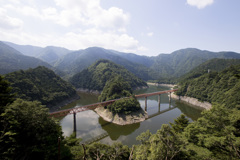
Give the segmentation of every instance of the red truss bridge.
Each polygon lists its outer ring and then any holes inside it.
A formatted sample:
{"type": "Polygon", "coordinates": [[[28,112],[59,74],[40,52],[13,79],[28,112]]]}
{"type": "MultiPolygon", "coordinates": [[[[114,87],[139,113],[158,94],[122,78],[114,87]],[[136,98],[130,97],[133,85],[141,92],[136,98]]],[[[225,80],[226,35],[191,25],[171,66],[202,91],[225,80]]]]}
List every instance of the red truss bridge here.
{"type": "MultiPolygon", "coordinates": [[[[98,107],[105,106],[109,105],[118,100],[123,99],[123,98],[119,98],[121,99],[116,99],[102,102],[91,104],[74,108],[63,110],[58,111],[50,113],[50,116],[53,117],[57,117],[64,116],[70,114],[74,114],[74,115],[79,112],[87,111],[88,110],[92,110],[98,107]]],[[[134,96],[137,98],[141,98],[145,97],[145,109],[147,106],[147,97],[157,95],[159,95],[159,96],[158,100],[160,104],[160,96],[162,94],[174,92],[178,90],[179,89],[175,89],[171,90],[168,90],[156,92],[143,94],[137,95],[134,96]]],[[[171,95],[170,93],[169,102],[171,99],[171,95]]],[[[124,98],[129,98],[130,97],[126,97],[124,98]]]]}

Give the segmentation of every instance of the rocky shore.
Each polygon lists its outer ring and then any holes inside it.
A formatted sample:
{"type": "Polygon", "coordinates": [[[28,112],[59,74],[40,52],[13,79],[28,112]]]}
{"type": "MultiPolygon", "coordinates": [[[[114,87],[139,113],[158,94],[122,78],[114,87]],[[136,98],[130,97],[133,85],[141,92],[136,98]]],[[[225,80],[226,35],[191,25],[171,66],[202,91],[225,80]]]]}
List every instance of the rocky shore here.
{"type": "Polygon", "coordinates": [[[96,94],[101,94],[102,91],[94,90],[87,89],[83,88],[77,88],[77,90],[76,88],[77,92],[82,92],[96,94]]]}
{"type": "Polygon", "coordinates": [[[188,103],[202,108],[207,110],[211,109],[212,105],[211,103],[207,102],[202,102],[195,98],[184,96],[180,96],[176,95],[173,93],[171,93],[171,97],[177,99],[188,103]]]}
{"type": "MultiPolygon", "coordinates": [[[[92,90],[84,88],[77,88],[77,90],[76,88],[77,92],[82,92],[96,94],[101,94],[102,91],[96,90],[92,90]]],[[[142,86],[134,88],[134,90],[136,90],[148,88],[148,86],[142,86]]]]}
{"type": "Polygon", "coordinates": [[[147,117],[148,118],[147,112],[141,109],[140,110],[129,115],[121,114],[115,114],[115,115],[107,109],[104,109],[104,107],[99,107],[95,109],[96,113],[100,116],[106,121],[114,123],[120,125],[125,125],[137,123],[144,121],[147,117]]]}
{"type": "Polygon", "coordinates": [[[149,82],[146,84],[150,85],[159,86],[163,86],[172,88],[176,86],[177,85],[169,84],[165,84],[151,83],[149,82]]]}

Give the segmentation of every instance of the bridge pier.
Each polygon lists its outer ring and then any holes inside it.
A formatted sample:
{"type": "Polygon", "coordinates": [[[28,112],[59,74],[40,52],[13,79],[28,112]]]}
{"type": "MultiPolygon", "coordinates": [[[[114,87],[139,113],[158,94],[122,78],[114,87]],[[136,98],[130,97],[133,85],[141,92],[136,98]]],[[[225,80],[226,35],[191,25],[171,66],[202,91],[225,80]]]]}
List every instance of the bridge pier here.
{"type": "Polygon", "coordinates": [[[171,103],[171,92],[169,92],[169,103],[171,103]]]}
{"type": "Polygon", "coordinates": [[[73,115],[73,131],[75,134],[76,136],[76,112],[74,112],[73,115]]]}
{"type": "Polygon", "coordinates": [[[158,107],[160,113],[160,107],[161,99],[161,95],[159,93],[158,98],[158,107]]]}
{"type": "Polygon", "coordinates": [[[145,111],[147,111],[147,97],[145,97],[145,111]]]}
{"type": "Polygon", "coordinates": [[[158,105],[160,108],[161,99],[161,95],[159,93],[158,98],[158,105]]]}

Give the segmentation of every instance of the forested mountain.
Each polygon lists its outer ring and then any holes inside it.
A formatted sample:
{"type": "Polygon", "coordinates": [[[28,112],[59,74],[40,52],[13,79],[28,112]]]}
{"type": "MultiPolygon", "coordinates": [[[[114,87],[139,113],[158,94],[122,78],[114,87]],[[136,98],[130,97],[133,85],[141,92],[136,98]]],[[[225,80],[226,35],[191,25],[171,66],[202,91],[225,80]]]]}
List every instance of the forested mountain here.
{"type": "Polygon", "coordinates": [[[20,45],[9,42],[3,42],[6,44],[17,50],[23,54],[28,56],[32,56],[33,57],[38,58],[52,65],[54,65],[60,58],[69,53],[72,52],[72,51],[62,47],[48,46],[44,48],[35,46],[27,45],[20,45]]]}
{"type": "Polygon", "coordinates": [[[110,80],[115,77],[118,76],[123,77],[124,81],[128,82],[133,89],[138,88],[136,87],[148,86],[145,82],[138,78],[133,74],[123,67],[112,62],[108,60],[98,60],[98,61],[86,69],[85,69],[81,72],[73,76],[69,81],[77,88],[83,88],[93,90],[103,90],[104,87],[107,81],[110,80]]]}
{"type": "Polygon", "coordinates": [[[52,66],[45,62],[36,58],[28,56],[26,56],[22,54],[18,51],[9,46],[2,42],[0,42],[0,74],[4,74],[8,73],[22,69],[25,70],[30,68],[34,68],[38,66],[44,66],[48,68],[52,68],[52,66]]]}
{"type": "Polygon", "coordinates": [[[21,45],[10,42],[4,41],[2,42],[9,46],[13,48],[18,51],[27,56],[35,57],[35,59],[38,55],[38,54],[42,49],[42,47],[35,46],[29,45],[21,45]]]}
{"type": "Polygon", "coordinates": [[[158,78],[158,76],[155,72],[144,65],[142,64],[132,62],[127,59],[121,57],[120,54],[116,54],[115,51],[108,50],[101,48],[96,47],[92,47],[84,50],[81,50],[67,54],[63,59],[56,64],[56,68],[65,72],[71,75],[73,75],[79,72],[88,67],[95,62],[100,59],[106,59],[123,66],[138,77],[145,80],[158,78]]]}
{"type": "Polygon", "coordinates": [[[240,59],[240,54],[233,52],[214,52],[199,50],[200,49],[189,48],[176,51],[170,54],[159,54],[158,56],[154,57],[140,56],[135,54],[119,52],[96,47],[86,49],[70,53],[63,58],[56,66],[57,68],[66,72],[69,72],[73,74],[78,72],[82,70],[90,65],[94,62],[99,59],[107,59],[112,61],[123,66],[130,71],[136,75],[140,78],[146,80],[156,79],[160,78],[179,77],[183,75],[199,65],[211,59],[217,58],[228,59],[240,59]]]}
{"type": "Polygon", "coordinates": [[[180,88],[177,92],[177,95],[193,97],[198,99],[202,101],[206,101],[212,103],[218,103],[224,105],[228,108],[236,108],[240,109],[240,66],[239,64],[237,65],[231,66],[226,69],[222,71],[218,72],[213,71],[209,73],[201,73],[197,74],[194,72],[192,76],[190,75],[179,83],[180,88]]]}
{"type": "Polygon", "coordinates": [[[14,94],[15,92],[17,98],[19,98],[30,101],[36,100],[40,101],[43,105],[46,105],[50,107],[56,105],[65,100],[72,97],[77,96],[76,92],[72,85],[63,80],[58,76],[51,70],[41,66],[34,69],[30,69],[25,71],[22,70],[10,73],[5,75],[5,79],[9,81],[11,83],[12,91],[14,94]]]}
{"type": "Polygon", "coordinates": [[[125,53],[107,49],[96,47],[92,47],[85,49],[76,51],[72,51],[65,48],[57,47],[48,47],[44,48],[33,46],[23,45],[19,45],[9,42],[4,42],[24,54],[36,57],[41,59],[55,66],[59,71],[63,71],[65,74],[65,78],[67,79],[77,73],[88,67],[96,61],[100,59],[106,59],[123,66],[138,77],[144,80],[157,80],[169,82],[169,78],[173,78],[180,77],[199,65],[211,59],[217,58],[226,59],[240,59],[240,54],[233,52],[213,52],[191,48],[181,49],[173,52],[169,54],[160,54],[157,56],[147,57],[149,56],[142,56],[131,53],[125,53]]]}
{"type": "Polygon", "coordinates": [[[195,78],[202,75],[203,74],[210,72],[218,72],[222,71],[227,68],[231,66],[231,65],[235,65],[240,64],[240,59],[220,59],[214,58],[216,59],[212,59],[205,62],[196,67],[192,70],[186,74],[180,77],[178,80],[179,81],[185,80],[189,78],[195,78]]]}
{"type": "Polygon", "coordinates": [[[213,52],[201,50],[193,48],[188,48],[186,49],[182,49],[174,52],[170,54],[160,54],[156,57],[151,57],[154,61],[154,62],[150,68],[158,72],[161,76],[166,77],[179,77],[190,71],[194,68],[208,60],[215,58],[228,59],[240,59],[240,54],[233,52],[213,52]]]}

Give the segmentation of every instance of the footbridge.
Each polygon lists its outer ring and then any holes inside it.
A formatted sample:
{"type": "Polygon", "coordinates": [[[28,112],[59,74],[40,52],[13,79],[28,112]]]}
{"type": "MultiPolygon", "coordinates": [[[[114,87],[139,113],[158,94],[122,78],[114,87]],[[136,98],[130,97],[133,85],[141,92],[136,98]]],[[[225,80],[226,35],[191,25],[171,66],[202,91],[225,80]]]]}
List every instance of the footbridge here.
{"type": "MultiPolygon", "coordinates": [[[[92,110],[98,107],[110,105],[111,104],[118,100],[130,98],[131,97],[125,97],[123,98],[117,99],[101,102],[78,107],[62,110],[50,113],[48,114],[52,117],[58,117],[65,116],[71,114],[73,114],[73,131],[76,132],[76,113],[81,112],[87,111],[88,110],[92,110]]],[[[168,90],[156,92],[148,93],[143,94],[135,95],[136,98],[145,98],[145,111],[147,111],[147,97],[154,96],[154,95],[158,95],[158,103],[160,107],[160,95],[163,94],[169,93],[169,102],[171,102],[171,93],[176,91],[179,89],[174,89],[172,90],[168,90]]]]}

